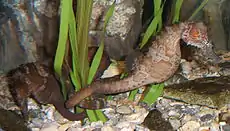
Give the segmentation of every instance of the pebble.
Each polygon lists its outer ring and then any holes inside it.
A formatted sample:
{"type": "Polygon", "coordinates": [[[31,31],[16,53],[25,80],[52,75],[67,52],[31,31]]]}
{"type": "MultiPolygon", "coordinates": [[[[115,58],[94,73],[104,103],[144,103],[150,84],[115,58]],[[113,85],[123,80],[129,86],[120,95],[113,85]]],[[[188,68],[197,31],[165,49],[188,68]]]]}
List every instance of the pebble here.
{"type": "MultiPolygon", "coordinates": [[[[32,131],[40,131],[40,128],[32,128],[32,131]]],[[[0,131],[1,131],[1,130],[0,129],[0,131]]]]}
{"type": "Polygon", "coordinates": [[[96,128],[100,128],[103,127],[103,122],[101,121],[96,121],[98,122],[93,122],[89,125],[96,128]]]}
{"type": "Polygon", "coordinates": [[[199,129],[200,125],[200,123],[196,121],[190,121],[186,123],[178,130],[183,131],[195,131],[199,129]]]}
{"type": "Polygon", "coordinates": [[[187,114],[183,116],[181,120],[183,125],[189,121],[193,120],[194,118],[189,114],[187,114]]]}
{"type": "Polygon", "coordinates": [[[65,131],[72,125],[69,123],[62,125],[58,127],[58,131],[65,131]]]}
{"type": "Polygon", "coordinates": [[[59,125],[56,123],[49,123],[45,125],[41,128],[41,130],[39,131],[60,131],[58,129],[59,125]]]}
{"type": "Polygon", "coordinates": [[[210,131],[210,128],[208,127],[201,127],[200,126],[199,131],[210,131]]]}
{"type": "Polygon", "coordinates": [[[139,111],[129,115],[125,115],[123,118],[124,121],[129,121],[137,124],[141,124],[144,120],[145,118],[148,114],[148,113],[143,107],[141,111],[140,109],[139,111]]]}
{"type": "MultiPolygon", "coordinates": [[[[41,111],[37,111],[38,109],[33,108],[36,112],[39,117],[32,119],[32,130],[38,131],[46,131],[50,130],[55,131],[93,131],[91,130],[98,131],[96,130],[104,131],[108,130],[109,131],[127,131],[131,130],[140,131],[146,131],[150,130],[142,125],[142,124],[149,112],[147,109],[142,107],[138,105],[135,106],[131,105],[127,105],[126,100],[122,99],[117,99],[117,101],[112,100],[108,103],[120,103],[116,105],[107,105],[111,108],[104,108],[103,111],[108,118],[108,121],[104,123],[100,121],[98,122],[93,122],[91,124],[87,118],[82,126],[80,121],[71,122],[65,119],[50,105],[43,107],[41,111]]],[[[220,131],[220,126],[224,130],[229,129],[229,125],[225,123],[221,125],[221,123],[216,122],[220,111],[218,110],[196,105],[190,105],[182,102],[178,102],[174,100],[168,99],[161,97],[156,103],[155,109],[159,110],[161,113],[161,117],[168,121],[171,125],[174,130],[185,131],[191,131],[195,130],[204,131],[220,131]]],[[[227,117],[229,108],[226,107],[221,110],[221,112],[228,112],[222,116],[222,120],[225,120],[227,113],[227,117]]]]}
{"type": "Polygon", "coordinates": [[[113,127],[109,126],[103,126],[101,129],[101,131],[115,131],[115,129],[113,127]]]}
{"type": "Polygon", "coordinates": [[[210,131],[222,131],[224,130],[219,130],[220,126],[218,123],[212,123],[210,127],[210,131]]]}
{"type": "Polygon", "coordinates": [[[133,131],[135,128],[135,124],[134,124],[130,122],[124,121],[125,122],[120,122],[115,126],[121,131],[133,131]]]}
{"type": "Polygon", "coordinates": [[[180,113],[179,113],[174,110],[170,110],[168,114],[169,117],[173,117],[178,118],[180,117],[180,113]]]}
{"type": "Polygon", "coordinates": [[[230,125],[225,125],[222,127],[223,131],[230,131],[230,125]]]}
{"type": "Polygon", "coordinates": [[[44,121],[41,120],[43,119],[35,118],[33,120],[32,118],[30,125],[29,123],[29,127],[34,128],[41,128],[43,126],[44,122],[44,121]]]}
{"type": "Polygon", "coordinates": [[[56,112],[53,112],[53,118],[56,122],[60,124],[64,124],[68,122],[68,120],[63,117],[58,111],[54,111],[56,112]]]}
{"type": "Polygon", "coordinates": [[[191,107],[186,107],[185,109],[185,107],[181,109],[181,113],[186,114],[194,115],[199,112],[200,112],[200,109],[195,107],[193,107],[189,106],[191,107]]]}
{"type": "Polygon", "coordinates": [[[181,124],[180,120],[174,119],[169,119],[169,121],[173,128],[175,130],[180,129],[178,128],[182,125],[181,124]]]}
{"type": "Polygon", "coordinates": [[[206,114],[202,116],[201,115],[200,119],[202,122],[206,122],[204,121],[209,122],[210,121],[215,117],[211,114],[206,114]]]}
{"type": "Polygon", "coordinates": [[[173,106],[183,106],[185,104],[182,102],[178,102],[176,101],[168,104],[172,107],[173,106]]]}
{"type": "Polygon", "coordinates": [[[124,114],[124,115],[131,114],[133,112],[131,108],[127,105],[124,105],[120,106],[116,109],[117,113],[124,114]]]}

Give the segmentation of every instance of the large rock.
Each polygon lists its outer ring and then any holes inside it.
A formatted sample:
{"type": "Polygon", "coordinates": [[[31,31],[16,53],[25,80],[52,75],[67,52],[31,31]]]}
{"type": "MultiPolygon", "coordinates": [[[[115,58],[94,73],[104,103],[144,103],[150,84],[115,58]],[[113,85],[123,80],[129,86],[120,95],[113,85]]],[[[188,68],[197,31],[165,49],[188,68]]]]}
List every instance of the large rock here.
{"type": "Polygon", "coordinates": [[[163,96],[165,97],[183,101],[187,103],[192,104],[202,105],[214,108],[220,108],[228,104],[230,104],[230,77],[228,76],[223,76],[221,77],[217,77],[201,78],[194,80],[185,82],[178,84],[170,85],[165,87],[164,90],[163,96]]]}
{"type": "MultiPolygon", "coordinates": [[[[121,1],[117,1],[113,15],[110,20],[107,26],[106,31],[105,42],[106,50],[111,58],[114,59],[118,60],[132,52],[134,48],[138,41],[141,30],[141,2],[138,1],[140,0],[119,0],[121,1]]],[[[95,39],[97,39],[96,43],[92,43],[95,44],[99,44],[100,39],[99,41],[98,39],[101,34],[97,32],[102,31],[103,24],[106,12],[111,4],[111,2],[107,2],[102,0],[94,0],[92,20],[93,18],[94,22],[91,22],[91,34],[95,39]],[[95,24],[95,20],[99,20],[99,22],[95,24]],[[96,35],[92,33],[97,31],[96,35]],[[100,20],[99,17],[103,17],[100,20]],[[97,26],[95,25],[98,24],[97,26]]]]}
{"type": "Polygon", "coordinates": [[[45,51],[49,57],[49,55],[54,55],[56,48],[58,37],[58,18],[59,0],[54,0],[47,2],[47,0],[34,0],[32,5],[32,0],[26,1],[28,2],[20,1],[2,0],[0,6],[0,12],[1,16],[0,21],[0,36],[1,34],[0,43],[0,71],[6,72],[13,68],[14,68],[21,64],[30,62],[35,61],[39,58],[40,59],[45,59],[45,51]]]}

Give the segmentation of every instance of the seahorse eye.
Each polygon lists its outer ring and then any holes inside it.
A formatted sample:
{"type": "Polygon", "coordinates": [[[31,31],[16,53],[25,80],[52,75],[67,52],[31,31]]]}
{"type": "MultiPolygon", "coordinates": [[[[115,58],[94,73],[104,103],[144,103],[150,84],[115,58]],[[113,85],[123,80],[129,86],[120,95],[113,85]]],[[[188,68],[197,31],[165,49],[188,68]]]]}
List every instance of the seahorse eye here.
{"type": "Polygon", "coordinates": [[[200,36],[200,34],[198,30],[194,29],[193,30],[192,28],[191,33],[192,38],[199,38],[200,36]]]}

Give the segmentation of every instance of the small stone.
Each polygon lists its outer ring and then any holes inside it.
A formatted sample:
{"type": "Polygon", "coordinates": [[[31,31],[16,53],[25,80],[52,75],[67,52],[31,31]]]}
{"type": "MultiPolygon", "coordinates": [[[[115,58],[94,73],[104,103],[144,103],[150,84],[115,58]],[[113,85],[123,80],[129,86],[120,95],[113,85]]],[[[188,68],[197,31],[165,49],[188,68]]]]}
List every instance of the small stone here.
{"type": "Polygon", "coordinates": [[[210,128],[208,127],[201,127],[200,126],[199,131],[210,131],[210,128]]]}
{"type": "Polygon", "coordinates": [[[148,113],[144,108],[135,113],[129,115],[125,115],[123,118],[124,121],[127,121],[132,122],[138,124],[142,123],[148,114],[148,113]]]}
{"type": "Polygon", "coordinates": [[[119,122],[120,116],[121,115],[116,115],[115,117],[111,117],[106,123],[106,124],[111,125],[115,125],[119,122]]]}
{"type": "Polygon", "coordinates": [[[96,128],[101,128],[103,126],[103,122],[102,121],[98,121],[96,122],[92,122],[90,126],[96,128]]]}
{"type": "Polygon", "coordinates": [[[68,122],[68,120],[63,117],[58,111],[54,111],[56,112],[53,112],[53,117],[56,122],[60,124],[64,124],[68,122]]]}
{"type": "Polygon", "coordinates": [[[169,103],[170,103],[173,101],[169,99],[165,99],[163,98],[159,100],[159,103],[157,103],[156,107],[159,108],[159,111],[167,109],[171,108],[170,107],[169,103]]]}
{"type": "Polygon", "coordinates": [[[117,112],[112,108],[106,108],[104,109],[103,110],[104,114],[106,114],[106,116],[110,117],[107,115],[111,114],[115,114],[117,112]]]}
{"type": "Polygon", "coordinates": [[[207,114],[202,116],[201,115],[200,120],[203,122],[207,122],[211,121],[214,117],[214,116],[210,114],[207,114]]]}
{"type": "Polygon", "coordinates": [[[67,131],[87,131],[85,129],[78,127],[71,127],[66,130],[67,131]]]}
{"type": "Polygon", "coordinates": [[[58,131],[58,128],[60,126],[56,123],[51,123],[44,125],[41,129],[40,131],[58,131]]]}
{"type": "Polygon", "coordinates": [[[71,124],[68,123],[68,124],[61,125],[58,129],[58,131],[66,131],[70,126],[71,128],[71,124]]]}
{"type": "Polygon", "coordinates": [[[127,105],[121,105],[123,106],[119,106],[116,110],[118,113],[126,115],[129,114],[133,113],[132,112],[131,108],[127,105]]]}
{"type": "Polygon", "coordinates": [[[219,114],[219,120],[222,122],[223,121],[229,124],[230,126],[230,111],[226,112],[223,112],[219,114]]]}
{"type": "Polygon", "coordinates": [[[133,123],[124,121],[125,122],[121,122],[116,125],[116,126],[119,130],[120,131],[134,131],[135,127],[135,123],[134,125],[133,123]]]}
{"type": "Polygon", "coordinates": [[[180,114],[174,110],[170,110],[168,114],[169,117],[173,117],[178,118],[180,117],[180,114]]]}
{"type": "Polygon", "coordinates": [[[173,102],[168,105],[173,106],[179,106],[177,105],[181,106],[185,104],[183,102],[179,102],[175,101],[177,102],[173,102]]]}
{"type": "Polygon", "coordinates": [[[103,126],[101,129],[101,131],[116,131],[110,126],[103,126]]]}
{"type": "Polygon", "coordinates": [[[199,109],[195,108],[184,108],[180,111],[182,112],[180,113],[193,115],[199,112],[199,109]]]}
{"type": "Polygon", "coordinates": [[[220,131],[220,125],[217,123],[212,123],[210,127],[210,131],[220,131]]]}
{"type": "Polygon", "coordinates": [[[188,114],[189,115],[185,115],[182,119],[183,120],[181,120],[183,125],[189,121],[193,120],[192,119],[192,116],[188,114]]]}
{"type": "Polygon", "coordinates": [[[226,122],[219,122],[219,125],[224,126],[222,125],[226,125],[226,122]]]}
{"type": "Polygon", "coordinates": [[[35,131],[40,131],[40,129],[38,128],[33,128],[30,130],[35,131]]]}
{"type": "Polygon", "coordinates": [[[136,127],[135,131],[149,131],[151,130],[147,128],[139,125],[136,125],[136,127]]]}
{"type": "Polygon", "coordinates": [[[195,121],[190,121],[186,123],[180,128],[180,131],[195,131],[199,129],[200,125],[200,123],[195,121]]]}
{"type": "Polygon", "coordinates": [[[191,62],[187,62],[185,61],[181,63],[182,73],[184,73],[186,75],[190,74],[192,71],[192,67],[190,63],[191,62]]]}
{"type": "Polygon", "coordinates": [[[42,122],[42,120],[38,118],[35,118],[31,120],[31,126],[33,126],[33,128],[41,128],[43,126],[44,122],[43,120],[42,122]]]}
{"type": "Polygon", "coordinates": [[[173,128],[175,130],[179,129],[179,128],[181,125],[180,121],[176,119],[169,119],[169,121],[173,128]]]}
{"type": "Polygon", "coordinates": [[[44,108],[44,112],[46,116],[46,118],[50,120],[54,120],[55,111],[56,113],[57,111],[54,106],[46,105],[48,106],[43,106],[44,108]]]}
{"type": "Polygon", "coordinates": [[[225,125],[221,128],[223,128],[223,131],[230,131],[230,125],[225,125]]]}
{"type": "Polygon", "coordinates": [[[162,112],[162,118],[166,120],[167,118],[168,120],[169,115],[168,117],[168,112],[162,112]]]}

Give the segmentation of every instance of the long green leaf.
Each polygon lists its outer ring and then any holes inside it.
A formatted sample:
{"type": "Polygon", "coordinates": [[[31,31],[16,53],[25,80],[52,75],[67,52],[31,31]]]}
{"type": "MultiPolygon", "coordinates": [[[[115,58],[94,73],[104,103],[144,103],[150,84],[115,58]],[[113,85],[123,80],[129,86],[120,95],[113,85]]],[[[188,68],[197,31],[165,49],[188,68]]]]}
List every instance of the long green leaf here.
{"type": "Polygon", "coordinates": [[[106,31],[106,27],[109,21],[113,14],[115,7],[116,0],[115,0],[111,6],[110,7],[106,14],[105,19],[105,21],[103,29],[103,33],[107,32],[106,31]]]}
{"type": "Polygon", "coordinates": [[[183,1],[184,0],[177,0],[175,6],[174,15],[172,23],[180,22],[179,21],[180,15],[180,11],[183,1]]]}
{"type": "Polygon", "coordinates": [[[160,15],[158,15],[158,11],[162,10],[161,9],[161,6],[162,0],[154,0],[154,16],[157,16],[158,22],[157,26],[158,24],[157,32],[159,32],[161,30],[162,26],[162,16],[160,15]]]}
{"type": "Polygon", "coordinates": [[[152,21],[146,31],[142,40],[141,45],[140,43],[140,48],[142,48],[147,42],[151,36],[157,33],[156,29],[157,30],[158,23],[162,20],[160,20],[162,15],[164,4],[163,4],[160,9],[161,10],[158,10],[156,14],[157,14],[152,21]]]}
{"type": "Polygon", "coordinates": [[[95,114],[95,110],[86,110],[86,112],[89,117],[90,122],[94,122],[99,120],[99,119],[96,113],[95,114]]]}
{"type": "Polygon", "coordinates": [[[138,89],[134,89],[136,90],[132,90],[129,95],[128,99],[131,100],[135,100],[135,97],[138,92],[138,89]]]}
{"type": "Polygon", "coordinates": [[[101,122],[106,122],[107,120],[106,116],[105,116],[101,110],[95,110],[95,114],[98,116],[99,120],[103,121],[101,122]]]}
{"type": "Polygon", "coordinates": [[[55,57],[54,64],[54,68],[55,70],[58,74],[60,77],[62,74],[62,66],[64,58],[65,52],[66,44],[68,33],[68,24],[69,16],[71,1],[68,1],[62,0],[61,13],[61,15],[60,30],[58,44],[55,57]]]}
{"type": "Polygon", "coordinates": [[[209,0],[203,0],[203,1],[199,7],[197,8],[189,19],[190,20],[192,20],[201,9],[207,4],[209,0]]]}
{"type": "Polygon", "coordinates": [[[101,59],[103,54],[104,47],[104,43],[102,42],[99,47],[96,53],[92,62],[92,64],[89,71],[88,79],[87,84],[90,84],[93,80],[98,68],[100,64],[101,59]]]}
{"type": "Polygon", "coordinates": [[[163,92],[164,84],[162,83],[163,84],[151,85],[151,87],[147,87],[149,88],[145,91],[146,93],[144,95],[144,99],[141,101],[147,103],[149,106],[154,103],[157,99],[162,93],[163,92]]]}
{"type": "Polygon", "coordinates": [[[88,40],[89,22],[90,18],[92,9],[92,5],[93,1],[91,0],[79,0],[77,6],[78,4],[78,8],[80,8],[80,13],[82,13],[81,15],[77,17],[78,22],[78,26],[77,31],[78,35],[79,55],[79,61],[80,73],[81,83],[83,87],[86,86],[87,82],[87,79],[89,71],[88,54],[88,40]]]}
{"type": "Polygon", "coordinates": [[[65,54],[66,44],[67,39],[68,35],[68,26],[69,14],[71,5],[71,1],[64,1],[64,0],[62,1],[61,10],[61,17],[60,28],[58,44],[56,51],[56,53],[54,63],[54,68],[55,72],[59,75],[60,79],[62,92],[64,96],[65,100],[67,98],[66,94],[66,90],[65,86],[64,81],[62,78],[62,66],[65,54]]]}
{"type": "Polygon", "coordinates": [[[79,59],[78,59],[79,57],[77,49],[78,50],[77,38],[76,27],[76,22],[75,18],[76,19],[74,15],[74,11],[73,8],[70,12],[69,23],[69,35],[71,47],[72,55],[72,67],[73,67],[70,73],[70,76],[72,81],[74,85],[77,89],[78,91],[81,87],[81,84],[79,75],[78,70],[80,70],[80,68],[78,64],[79,59]]]}
{"type": "MultiPolygon", "coordinates": [[[[104,35],[103,35],[101,39],[101,42],[99,47],[95,55],[90,68],[89,72],[88,79],[87,83],[90,84],[92,82],[95,75],[100,64],[101,59],[103,54],[104,46],[104,35]]],[[[105,16],[105,20],[103,29],[103,33],[105,34],[106,30],[106,27],[109,21],[113,14],[115,6],[115,1],[110,7],[105,16]]]]}

